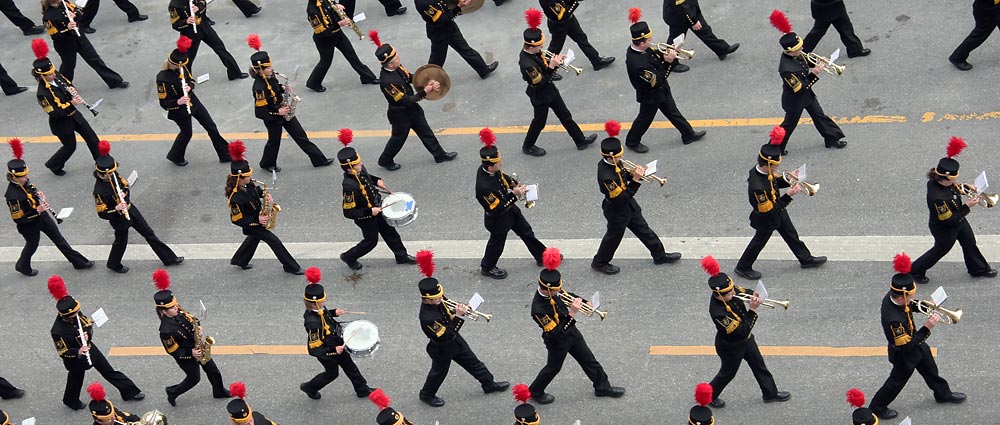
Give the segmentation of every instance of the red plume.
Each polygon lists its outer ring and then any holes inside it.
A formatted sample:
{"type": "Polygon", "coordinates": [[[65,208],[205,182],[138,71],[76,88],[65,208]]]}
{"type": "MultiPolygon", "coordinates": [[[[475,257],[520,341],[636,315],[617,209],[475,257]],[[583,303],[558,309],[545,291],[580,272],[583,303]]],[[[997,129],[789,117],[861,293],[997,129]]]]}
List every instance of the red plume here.
{"type": "Polygon", "coordinates": [[[630,8],[629,11],[628,17],[631,23],[634,24],[638,22],[641,19],[642,13],[640,8],[630,8]]]}
{"type": "Polygon", "coordinates": [[[98,145],[98,152],[100,156],[105,156],[109,155],[111,148],[110,143],[106,140],[101,140],[98,145]]]}
{"type": "Polygon", "coordinates": [[[68,291],[62,278],[57,275],[52,275],[48,280],[48,289],[50,293],[54,299],[59,300],[69,295],[68,291]]]}
{"type": "Polygon", "coordinates": [[[429,250],[421,250],[417,252],[416,261],[419,267],[422,274],[429,278],[432,277],[435,269],[435,265],[433,261],[433,252],[429,250]]]}
{"type": "Polygon", "coordinates": [[[177,39],[177,50],[181,53],[187,53],[192,46],[192,40],[186,36],[182,35],[177,39]]]}
{"type": "Polygon", "coordinates": [[[247,37],[248,46],[256,51],[260,50],[262,46],[261,40],[258,34],[252,34],[247,37]]]}
{"type": "Polygon", "coordinates": [[[720,273],[720,266],[716,259],[710,255],[701,258],[701,266],[709,275],[714,277],[720,273]]]}
{"type": "Polygon", "coordinates": [[[560,266],[562,259],[562,255],[558,248],[550,247],[546,248],[542,255],[542,262],[545,268],[546,269],[551,271],[555,270],[560,266]]]}
{"type": "Polygon", "coordinates": [[[338,139],[345,147],[349,145],[353,140],[353,131],[348,128],[343,128],[339,130],[338,139]]]}
{"type": "Polygon", "coordinates": [[[522,403],[526,403],[531,397],[530,389],[526,384],[521,383],[514,386],[512,390],[513,395],[516,401],[522,403]]]}
{"type": "Polygon", "coordinates": [[[387,408],[391,403],[391,399],[381,388],[377,388],[369,394],[368,398],[372,402],[381,410],[387,408]]]}
{"type": "Polygon", "coordinates": [[[368,35],[371,40],[376,46],[377,47],[381,47],[382,43],[380,39],[378,31],[373,29],[369,31],[368,35]]]}
{"type": "Polygon", "coordinates": [[[898,254],[894,257],[893,264],[894,270],[898,273],[906,274],[911,272],[911,266],[912,268],[911,260],[907,254],[903,253],[898,254]]]}
{"type": "Polygon", "coordinates": [[[37,59],[41,59],[46,58],[49,52],[49,47],[47,43],[44,39],[40,38],[36,38],[32,40],[31,47],[37,59]]]}
{"type": "Polygon", "coordinates": [[[963,139],[956,136],[953,136],[950,140],[946,150],[947,157],[951,158],[960,154],[967,146],[966,142],[963,139]]]}
{"type": "Polygon", "coordinates": [[[246,388],[244,382],[233,382],[230,386],[230,392],[232,396],[237,398],[242,399],[246,396],[246,388]]]}
{"type": "Polygon", "coordinates": [[[616,137],[620,134],[621,126],[619,122],[614,120],[608,120],[605,124],[605,130],[609,137],[616,137]]]}
{"type": "Polygon", "coordinates": [[[244,161],[245,157],[246,148],[244,144],[241,140],[237,140],[228,144],[228,150],[230,155],[233,162],[244,161]]]}
{"type": "Polygon", "coordinates": [[[482,143],[486,148],[490,148],[494,146],[496,142],[496,137],[494,133],[490,128],[487,127],[482,129],[479,133],[480,139],[482,143]]]}
{"type": "Polygon", "coordinates": [[[772,145],[780,145],[783,141],[786,135],[786,130],[782,127],[780,125],[776,125],[769,133],[769,143],[772,145]]]}
{"type": "Polygon", "coordinates": [[[696,403],[702,406],[706,406],[708,404],[712,402],[714,390],[710,383],[702,382],[697,385],[694,396],[696,403]]]}
{"type": "Polygon", "coordinates": [[[305,274],[307,281],[314,284],[321,282],[321,270],[317,267],[310,267],[306,269],[305,274]]]}
{"type": "Polygon", "coordinates": [[[22,159],[23,153],[23,149],[22,142],[17,138],[11,138],[8,142],[11,147],[13,154],[14,158],[19,160],[22,159]]]}
{"type": "Polygon", "coordinates": [[[783,34],[789,33],[793,31],[792,26],[789,21],[786,15],[778,9],[774,9],[769,18],[772,25],[777,29],[783,34]]]}
{"type": "Polygon", "coordinates": [[[532,29],[538,29],[541,23],[543,14],[542,11],[534,8],[530,8],[525,11],[525,16],[528,26],[532,29]]]}
{"type": "Polygon", "coordinates": [[[856,407],[863,407],[865,404],[865,395],[860,389],[856,388],[851,388],[846,392],[847,401],[851,406],[856,407]]]}
{"type": "Polygon", "coordinates": [[[167,271],[163,269],[156,269],[152,275],[153,280],[155,285],[160,291],[167,290],[171,284],[170,277],[167,271]]]}
{"type": "Polygon", "coordinates": [[[92,399],[92,400],[100,402],[105,400],[106,394],[104,387],[100,383],[96,381],[87,387],[87,391],[92,399]]]}

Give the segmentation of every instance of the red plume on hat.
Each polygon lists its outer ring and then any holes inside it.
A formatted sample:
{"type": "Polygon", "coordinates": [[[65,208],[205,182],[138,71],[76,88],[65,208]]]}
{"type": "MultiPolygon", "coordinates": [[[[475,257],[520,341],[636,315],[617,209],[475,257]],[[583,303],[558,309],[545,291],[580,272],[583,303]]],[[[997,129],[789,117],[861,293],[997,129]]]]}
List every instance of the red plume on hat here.
{"type": "Polygon", "coordinates": [[[12,150],[13,156],[16,160],[21,160],[23,155],[23,149],[22,142],[17,138],[11,138],[8,142],[12,150]]]}
{"type": "Polygon", "coordinates": [[[338,139],[346,148],[353,140],[353,131],[348,128],[343,128],[339,130],[338,139]]]}
{"type": "Polygon", "coordinates": [[[903,274],[910,273],[912,265],[911,260],[908,255],[904,252],[896,255],[893,261],[893,265],[895,272],[903,274]]]}
{"type": "Polygon", "coordinates": [[[960,154],[967,146],[966,142],[963,139],[956,136],[953,136],[950,140],[946,152],[948,158],[952,158],[960,154]]]}
{"type": "Polygon", "coordinates": [[[786,135],[786,130],[782,127],[780,125],[776,125],[769,133],[769,144],[774,145],[780,145],[783,141],[786,135]]]}
{"type": "Polygon", "coordinates": [[[694,396],[696,403],[703,407],[707,405],[712,402],[714,389],[711,384],[704,382],[697,384],[694,396]]]}
{"type": "Polygon", "coordinates": [[[391,399],[381,388],[377,388],[369,394],[368,399],[373,403],[381,410],[386,409],[391,403],[391,399]]]}
{"type": "Polygon", "coordinates": [[[429,278],[432,277],[435,270],[435,265],[433,261],[433,252],[429,250],[421,250],[417,252],[416,261],[420,270],[422,274],[429,278]]]}
{"type": "Polygon", "coordinates": [[[371,40],[376,46],[377,47],[381,47],[382,43],[380,39],[378,31],[373,29],[369,31],[368,35],[371,40]]]}
{"type": "Polygon", "coordinates": [[[167,271],[163,269],[156,269],[152,275],[152,278],[156,287],[161,291],[167,290],[171,284],[170,277],[167,271]]]}
{"type": "Polygon", "coordinates": [[[59,300],[69,295],[63,279],[57,275],[52,275],[48,280],[48,289],[50,293],[54,299],[59,300]]]}
{"type": "Polygon", "coordinates": [[[260,51],[262,44],[261,40],[258,34],[252,34],[247,37],[248,46],[256,51],[260,51]]]}
{"type": "Polygon", "coordinates": [[[228,144],[228,150],[230,155],[233,162],[244,161],[245,157],[246,148],[244,144],[241,140],[237,140],[228,144]]]}
{"type": "Polygon", "coordinates": [[[711,276],[717,276],[720,272],[720,266],[716,259],[710,255],[701,258],[701,265],[704,270],[711,276]]]}
{"type": "Polygon", "coordinates": [[[863,407],[865,404],[865,395],[860,389],[856,388],[852,388],[847,391],[846,395],[847,401],[852,407],[863,407]]]}
{"type": "Polygon", "coordinates": [[[636,8],[634,7],[629,9],[628,17],[630,22],[633,24],[635,24],[641,19],[642,13],[640,8],[636,8]]]}
{"type": "Polygon", "coordinates": [[[106,140],[101,140],[98,145],[98,152],[100,156],[105,156],[109,155],[111,148],[111,147],[110,143],[106,140]]]}
{"type": "Polygon", "coordinates": [[[243,400],[246,395],[246,385],[242,382],[233,382],[230,386],[230,392],[232,396],[243,400]]]}
{"type": "Polygon", "coordinates": [[[524,12],[527,23],[530,29],[538,29],[542,21],[542,17],[543,15],[542,11],[534,8],[529,8],[524,12]]]}
{"type": "Polygon", "coordinates": [[[177,50],[181,53],[187,53],[192,46],[193,43],[191,39],[186,36],[182,35],[177,39],[177,50]]]}
{"type": "Polygon", "coordinates": [[[92,399],[97,402],[104,401],[106,397],[106,393],[104,387],[100,383],[96,381],[87,387],[87,391],[92,399]]]}
{"type": "Polygon", "coordinates": [[[514,397],[517,402],[522,403],[526,403],[531,397],[530,390],[528,386],[522,383],[519,383],[512,388],[512,392],[514,397]]]}
{"type": "Polygon", "coordinates": [[[494,133],[490,128],[486,127],[479,132],[480,140],[485,148],[490,148],[494,146],[496,142],[496,137],[494,133]]]}
{"type": "Polygon", "coordinates": [[[792,26],[787,17],[783,12],[777,9],[774,9],[769,17],[771,24],[783,34],[791,33],[793,31],[792,26]]]}
{"type": "Polygon", "coordinates": [[[44,39],[40,38],[34,38],[31,43],[31,47],[37,59],[42,59],[46,58],[49,52],[49,47],[47,43],[44,39]]]}
{"type": "Polygon", "coordinates": [[[619,122],[615,120],[608,120],[605,124],[605,130],[609,137],[616,137],[620,134],[621,126],[619,122]]]}
{"type": "Polygon", "coordinates": [[[546,248],[542,255],[542,262],[545,269],[552,271],[557,269],[560,265],[563,257],[558,248],[550,247],[546,248]]]}
{"type": "Polygon", "coordinates": [[[311,284],[315,284],[321,282],[321,270],[317,267],[310,267],[306,269],[305,274],[306,280],[311,284]]]}

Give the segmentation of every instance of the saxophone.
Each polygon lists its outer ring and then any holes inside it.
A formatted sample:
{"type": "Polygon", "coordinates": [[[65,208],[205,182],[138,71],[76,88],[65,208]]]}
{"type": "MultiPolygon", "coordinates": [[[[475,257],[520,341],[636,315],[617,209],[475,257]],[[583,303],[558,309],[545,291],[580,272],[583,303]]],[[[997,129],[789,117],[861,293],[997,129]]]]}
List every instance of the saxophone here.
{"type": "Polygon", "coordinates": [[[349,22],[348,26],[356,33],[360,40],[364,39],[364,36],[361,30],[354,21],[353,19],[348,17],[345,12],[338,7],[339,3],[333,3],[331,0],[330,5],[331,9],[333,9],[341,20],[347,19],[349,22]]]}
{"type": "Polygon", "coordinates": [[[181,308],[181,311],[192,326],[194,331],[195,345],[195,349],[201,350],[202,354],[195,359],[202,365],[207,364],[212,358],[211,350],[212,346],[216,342],[212,336],[205,337],[200,329],[200,322],[196,317],[181,308]]]}
{"type": "Polygon", "coordinates": [[[291,86],[289,78],[283,74],[274,71],[274,75],[281,77],[284,81],[283,85],[284,87],[284,91],[282,95],[282,101],[281,106],[289,109],[288,114],[284,117],[286,121],[290,121],[295,118],[295,113],[297,105],[301,100],[298,96],[294,94],[293,87],[291,86]]]}
{"type": "Polygon", "coordinates": [[[266,184],[258,180],[250,180],[255,184],[261,187],[262,193],[262,212],[268,216],[268,222],[265,226],[265,229],[272,230],[276,225],[276,220],[278,213],[282,210],[279,204],[273,202],[273,198],[269,197],[269,193],[266,184]]]}

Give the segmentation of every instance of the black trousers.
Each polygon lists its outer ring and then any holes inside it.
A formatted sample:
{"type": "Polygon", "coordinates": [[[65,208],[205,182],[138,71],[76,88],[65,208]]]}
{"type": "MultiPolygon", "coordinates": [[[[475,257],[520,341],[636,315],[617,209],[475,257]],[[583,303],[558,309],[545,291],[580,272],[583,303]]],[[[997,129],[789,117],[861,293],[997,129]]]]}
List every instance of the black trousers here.
{"type": "Polygon", "coordinates": [[[929,347],[924,343],[920,348],[922,355],[920,360],[914,364],[909,364],[901,358],[894,362],[889,376],[871,400],[869,406],[874,410],[884,409],[895,400],[910,378],[915,370],[921,375],[928,386],[933,392],[936,399],[943,399],[953,394],[947,381],[939,376],[937,365],[930,352],[929,347]]]}
{"type": "Polygon", "coordinates": [[[433,342],[428,343],[426,350],[431,359],[431,367],[424,384],[419,393],[420,397],[430,397],[435,396],[446,377],[453,361],[464,369],[484,386],[494,383],[494,377],[487,367],[476,355],[464,339],[459,334],[452,342],[441,344],[433,342]]]}
{"type": "Polygon", "coordinates": [[[13,93],[19,87],[15,81],[11,78],[5,68],[0,63],[0,87],[4,93],[4,94],[8,95],[13,93]]]}
{"type": "Polygon", "coordinates": [[[124,80],[122,76],[108,67],[88,39],[84,32],[77,36],[72,32],[68,32],[64,35],[53,39],[53,45],[62,60],[58,71],[71,81],[74,81],[76,63],[78,54],[93,69],[110,88],[118,87],[124,80]]]}
{"type": "Polygon", "coordinates": [[[797,232],[786,210],[782,209],[779,213],[780,219],[780,223],[777,227],[763,226],[755,227],[756,232],[741,256],[736,266],[737,269],[744,270],[752,269],[754,263],[774,232],[776,230],[791,250],[800,263],[807,261],[812,257],[810,252],[804,243],[800,240],[797,232]]]}
{"type": "Polygon", "coordinates": [[[430,40],[431,44],[431,48],[428,63],[438,65],[443,67],[447,56],[449,46],[453,49],[481,76],[488,73],[487,65],[482,57],[477,51],[470,47],[456,23],[452,22],[443,28],[427,29],[427,36],[430,40]]]}
{"type": "Polygon", "coordinates": [[[394,163],[395,156],[399,153],[408,137],[410,130],[413,130],[424,146],[436,159],[447,154],[441,146],[433,131],[428,124],[423,109],[418,105],[407,111],[386,114],[391,125],[391,135],[384,148],[378,160],[378,165],[388,165],[394,163]]]}
{"type": "Polygon", "coordinates": [[[662,243],[655,232],[649,227],[640,210],[631,210],[627,216],[616,215],[608,205],[609,201],[604,200],[603,210],[607,223],[607,228],[597,252],[592,261],[592,266],[602,266],[609,263],[612,259],[623,238],[626,229],[630,230],[643,244],[650,252],[654,259],[665,256],[665,251],[662,243]]]}
{"type": "Polygon", "coordinates": [[[701,22],[702,26],[701,30],[696,31],[690,28],[690,25],[682,25],[684,26],[673,25],[669,27],[669,34],[667,42],[672,44],[674,39],[681,34],[686,34],[689,29],[711,50],[718,56],[729,53],[728,52],[731,47],[730,44],[714,35],[711,26],[703,20],[701,22]]]}
{"type": "Polygon", "coordinates": [[[13,385],[5,379],[0,376],[0,398],[7,399],[13,397],[17,392],[18,388],[13,385]]]}
{"type": "MultiPolygon", "coordinates": [[[[383,6],[387,14],[391,12],[396,10],[402,6],[399,0],[378,0],[383,6]]],[[[349,17],[353,18],[355,16],[356,0],[343,0],[339,3],[345,6],[345,14],[349,17]]]]}
{"type": "Polygon", "coordinates": [[[572,115],[557,89],[550,103],[532,104],[534,114],[523,143],[522,148],[528,148],[535,145],[540,134],[545,127],[550,109],[552,110],[573,141],[578,145],[584,143],[584,136],[582,131],[578,125],[573,119],[572,115]]]}
{"type": "Polygon", "coordinates": [[[820,20],[816,20],[813,27],[803,40],[803,46],[802,50],[805,52],[812,52],[832,24],[840,34],[841,40],[845,46],[848,56],[855,56],[859,54],[863,48],[860,38],[856,35],[848,14],[844,14],[843,16],[832,21],[820,20]]]}
{"type": "Polygon", "coordinates": [[[792,134],[798,124],[804,110],[808,112],[817,130],[823,138],[825,142],[833,142],[844,138],[844,134],[834,121],[828,116],[824,112],[819,102],[814,93],[809,93],[810,97],[804,106],[796,102],[786,102],[783,100],[782,105],[785,112],[785,116],[780,126],[785,129],[786,134],[781,146],[784,151],[792,134]]]}
{"type": "Polygon", "coordinates": [[[90,260],[72,248],[62,235],[50,213],[44,212],[36,219],[30,222],[17,224],[17,230],[25,238],[25,245],[16,264],[15,269],[20,272],[31,271],[31,259],[39,245],[41,232],[45,234],[73,266],[80,267],[90,260]]]}
{"type": "Polygon", "coordinates": [[[603,368],[593,354],[579,330],[574,330],[566,337],[572,340],[568,343],[564,343],[553,345],[546,344],[547,352],[547,363],[540,371],[529,387],[531,395],[536,397],[544,394],[547,387],[560,371],[568,353],[576,360],[592,383],[595,390],[610,390],[611,385],[603,368]]]}
{"type": "Polygon", "coordinates": [[[324,371],[316,375],[309,381],[304,384],[306,389],[311,393],[319,391],[327,385],[335,380],[339,375],[339,369],[343,369],[345,374],[351,382],[356,394],[362,394],[366,393],[368,388],[366,380],[361,373],[350,355],[345,350],[344,352],[331,358],[318,359],[324,368],[324,371]]]}
{"type": "Polygon", "coordinates": [[[1000,18],[996,17],[996,12],[982,12],[973,10],[973,14],[975,22],[975,27],[950,56],[949,59],[954,62],[963,62],[967,61],[969,54],[983,43],[992,33],[995,29],[1000,28],[1000,18]]]}
{"type": "Polygon", "coordinates": [[[285,130],[302,151],[308,156],[313,166],[321,165],[327,159],[322,151],[312,142],[308,138],[307,134],[295,117],[288,121],[280,117],[276,119],[264,121],[268,134],[268,139],[264,147],[262,157],[260,163],[260,167],[265,169],[271,167],[276,166],[282,135],[282,130],[285,130]]]}
{"type": "Polygon", "coordinates": [[[35,26],[34,22],[24,16],[15,3],[14,0],[0,0],[0,11],[14,24],[23,31],[28,30],[35,26]]]}
{"type": "Polygon", "coordinates": [[[256,250],[260,242],[263,241],[269,246],[283,266],[285,271],[294,271],[300,269],[299,265],[284,246],[279,238],[270,231],[260,226],[249,227],[244,228],[243,232],[246,237],[244,241],[231,259],[231,264],[242,266],[246,266],[251,261],[256,250]]]}
{"type": "Polygon", "coordinates": [[[258,6],[249,0],[232,0],[233,2],[244,15],[249,18],[258,11],[258,6]]]}
{"type": "Polygon", "coordinates": [[[972,274],[987,271],[990,267],[977,245],[974,233],[968,221],[963,219],[958,226],[951,227],[943,226],[935,222],[931,222],[929,227],[934,239],[934,244],[931,248],[912,263],[911,273],[918,276],[922,276],[952,249],[956,241],[960,244],[968,273],[972,274]]]}
{"type": "Polygon", "coordinates": [[[576,17],[574,15],[567,25],[553,25],[548,22],[548,28],[551,34],[551,39],[548,50],[553,53],[560,54],[565,43],[567,36],[578,44],[582,52],[589,59],[592,64],[597,64],[601,57],[596,49],[590,43],[586,34],[580,25],[576,17]]]}
{"type": "MultiPolygon", "coordinates": [[[[89,28],[97,14],[100,6],[100,0],[90,0],[84,8],[84,13],[77,23],[80,28],[89,28]]],[[[114,2],[119,9],[126,13],[128,18],[134,20],[140,15],[140,12],[136,6],[129,0],[114,0],[114,2]]]]}
{"type": "MultiPolygon", "coordinates": [[[[95,161],[99,156],[97,146],[99,143],[99,138],[82,114],[79,110],[68,118],[59,120],[71,123],[65,132],[52,133],[60,140],[61,144],[60,148],[45,163],[45,167],[55,170],[59,170],[63,169],[65,165],[76,149],[77,142],[76,137],[77,132],[83,138],[95,161]]],[[[56,126],[50,125],[50,128],[56,126]]]]}
{"type": "Polygon", "coordinates": [[[742,361],[746,361],[758,383],[764,397],[776,397],[778,390],[773,378],[766,365],[754,337],[749,340],[741,349],[733,350],[729,347],[723,348],[716,344],[717,354],[721,360],[721,366],[719,371],[710,383],[714,389],[713,400],[719,396],[735,376],[739,369],[742,361]]]}
{"type": "Polygon", "coordinates": [[[508,233],[512,230],[524,243],[536,261],[541,261],[542,254],[547,247],[535,237],[532,228],[523,215],[522,211],[517,206],[513,206],[510,210],[497,216],[484,216],[484,227],[491,233],[487,242],[484,255],[481,261],[481,269],[489,270],[496,266],[498,261],[504,250],[508,233]]]}
{"type": "Polygon", "coordinates": [[[192,113],[188,114],[184,109],[171,114],[169,118],[177,124],[179,132],[166,156],[167,159],[176,162],[184,162],[186,149],[193,135],[193,127],[192,118],[196,119],[207,133],[220,162],[227,162],[231,160],[228,150],[228,146],[227,142],[220,133],[216,124],[207,109],[203,105],[199,105],[192,108],[192,113]]]}
{"type": "Polygon", "coordinates": [[[361,79],[361,83],[370,83],[377,79],[375,75],[368,66],[362,63],[354,49],[350,41],[342,29],[331,36],[322,36],[314,34],[313,39],[320,56],[319,62],[315,66],[306,83],[306,87],[315,88],[322,86],[323,81],[331,65],[334,56],[335,50],[340,50],[344,57],[361,79]]]}
{"type": "Polygon", "coordinates": [[[112,218],[109,222],[114,230],[115,239],[112,245],[107,262],[107,267],[117,270],[123,267],[121,261],[128,245],[129,228],[134,228],[142,236],[153,251],[164,265],[172,265],[177,259],[176,254],[163,242],[158,238],[146,221],[136,205],[132,204],[128,211],[131,220],[125,220],[124,216],[112,218]]]}
{"type": "Polygon", "coordinates": [[[242,71],[238,64],[210,23],[203,19],[202,24],[198,25],[198,32],[199,38],[192,39],[192,45],[188,52],[189,61],[188,68],[193,72],[193,65],[200,46],[203,42],[209,46],[218,56],[227,70],[228,79],[235,79],[242,75],[242,71]]]}
{"type": "Polygon", "coordinates": [[[183,360],[175,358],[174,359],[186,377],[178,384],[166,387],[167,394],[176,398],[189,390],[199,383],[201,376],[201,372],[199,369],[203,370],[212,386],[213,393],[213,397],[218,398],[222,398],[227,397],[228,391],[224,383],[220,372],[213,359],[203,365],[194,359],[187,359],[183,360]]]}
{"type": "Polygon", "coordinates": [[[648,130],[656,115],[657,111],[661,112],[681,134],[684,141],[693,137],[694,131],[692,127],[678,109],[671,94],[668,92],[664,101],[657,103],[640,103],[639,113],[634,120],[626,138],[626,145],[631,146],[636,146],[641,143],[643,136],[648,130]]]}
{"type": "MultiPolygon", "coordinates": [[[[128,400],[142,391],[123,373],[114,369],[97,346],[91,343],[89,352],[93,366],[106,381],[118,389],[123,400],[128,400]]],[[[67,380],[63,397],[63,403],[69,405],[77,405],[81,403],[79,396],[83,385],[86,371],[90,368],[85,357],[77,359],[63,359],[64,367],[68,370],[67,380]]]]}
{"type": "Polygon", "coordinates": [[[363,239],[353,247],[343,253],[343,257],[346,261],[351,262],[356,261],[371,251],[377,246],[379,234],[380,235],[397,259],[404,258],[408,255],[400,236],[395,227],[390,226],[386,221],[383,215],[380,214],[376,216],[368,219],[354,220],[354,224],[361,229],[363,239]]]}

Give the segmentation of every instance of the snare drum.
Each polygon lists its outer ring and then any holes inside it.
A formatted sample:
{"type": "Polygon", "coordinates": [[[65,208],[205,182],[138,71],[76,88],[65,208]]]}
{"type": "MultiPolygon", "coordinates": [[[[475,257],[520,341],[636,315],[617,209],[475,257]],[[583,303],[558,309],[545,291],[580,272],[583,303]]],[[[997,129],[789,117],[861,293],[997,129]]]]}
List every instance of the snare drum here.
{"type": "Polygon", "coordinates": [[[345,347],[347,352],[356,357],[367,357],[373,354],[379,347],[380,343],[378,329],[374,323],[366,320],[357,320],[346,324],[343,328],[343,338],[345,341],[345,347]]]}
{"type": "Polygon", "coordinates": [[[381,213],[389,225],[393,227],[400,227],[408,225],[417,219],[418,213],[414,198],[410,194],[402,192],[395,192],[384,197],[381,206],[382,210],[381,213]]]}

